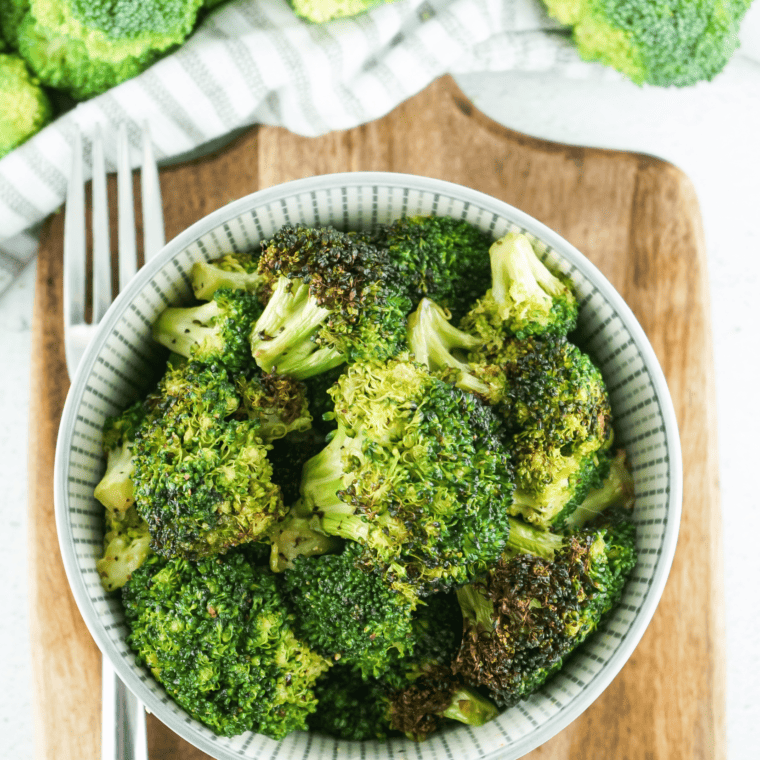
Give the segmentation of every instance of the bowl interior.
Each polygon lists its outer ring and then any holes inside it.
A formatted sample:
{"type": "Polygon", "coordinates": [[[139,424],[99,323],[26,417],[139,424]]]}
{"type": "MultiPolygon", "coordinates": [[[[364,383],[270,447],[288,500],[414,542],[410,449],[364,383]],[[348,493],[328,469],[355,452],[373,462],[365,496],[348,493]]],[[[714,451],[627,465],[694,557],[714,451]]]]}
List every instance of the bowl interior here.
{"type": "Polygon", "coordinates": [[[500,201],[460,186],[407,175],[357,173],[300,180],[256,193],[213,213],[174,240],[140,272],[109,310],[74,379],[62,420],[56,460],[56,515],[64,562],[75,597],[93,637],[127,686],[171,729],[216,758],[262,757],[303,758],[386,758],[413,755],[422,760],[444,757],[475,758],[494,756],[514,759],[547,740],[586,709],[618,672],[642,635],[662,592],[674,551],[680,514],[681,468],[675,417],[662,374],[649,344],[632,314],[602,275],[568,243],[536,221],[500,201]],[[192,296],[187,274],[193,262],[256,246],[285,223],[330,224],[346,230],[368,227],[418,213],[461,217],[497,237],[511,230],[528,233],[545,260],[574,279],[580,303],[580,342],[601,368],[611,393],[618,443],[625,446],[634,472],[640,559],[618,608],[601,628],[542,690],[482,728],[451,727],[418,746],[403,741],[355,744],[338,742],[318,735],[295,733],[279,743],[251,733],[231,738],[218,737],[183,712],[143,668],[138,667],[125,642],[127,632],[118,598],[104,594],[94,565],[102,550],[102,509],[91,494],[103,471],[100,430],[105,419],[145,393],[165,354],[151,339],[151,323],[166,306],[187,303],[192,296]]]}

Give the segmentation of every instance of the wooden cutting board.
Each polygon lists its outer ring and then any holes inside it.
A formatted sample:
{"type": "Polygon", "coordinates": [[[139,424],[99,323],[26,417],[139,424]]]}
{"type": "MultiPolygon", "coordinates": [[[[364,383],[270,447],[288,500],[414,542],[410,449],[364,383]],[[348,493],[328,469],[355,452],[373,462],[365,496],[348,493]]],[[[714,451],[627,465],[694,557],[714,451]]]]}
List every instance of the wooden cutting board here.
{"type": "MultiPolygon", "coordinates": [[[[251,192],[288,180],[329,172],[380,170],[426,175],[467,185],[515,205],[565,236],[602,270],[632,308],[649,337],[670,385],[682,438],[685,477],[683,522],[672,572],[657,612],[633,656],[603,695],[579,719],[528,757],[545,760],[698,760],[725,757],[722,567],[713,371],[705,252],[698,207],[690,181],[670,164],[642,155],[553,144],[509,131],[480,114],[447,76],[376,122],[317,138],[302,138],[278,128],[255,127],[219,153],[160,171],[168,240],[214,209],[251,192]]],[[[57,429],[68,386],[62,340],[62,213],[47,220],[40,247],[33,332],[30,449],[29,590],[38,759],[84,760],[99,757],[100,656],[81,619],[68,588],[58,549],[53,512],[53,462],[57,429]]],[[[207,756],[185,743],[151,716],[149,720],[150,760],[180,757],[191,760],[207,756]]]]}

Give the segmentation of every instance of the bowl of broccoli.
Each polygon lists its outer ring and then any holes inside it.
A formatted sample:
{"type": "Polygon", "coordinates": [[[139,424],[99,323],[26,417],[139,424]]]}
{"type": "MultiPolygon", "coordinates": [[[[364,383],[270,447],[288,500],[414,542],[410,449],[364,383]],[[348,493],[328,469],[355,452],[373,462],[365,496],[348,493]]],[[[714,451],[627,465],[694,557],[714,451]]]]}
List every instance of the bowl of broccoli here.
{"type": "Polygon", "coordinates": [[[630,310],[600,272],[571,245],[531,217],[490,196],[439,180],[390,173],[351,173],[309,178],[262,190],[219,209],[178,236],[141,270],[110,307],[74,378],[60,426],[55,473],[56,518],[63,559],[75,598],[94,639],[126,685],[172,730],[214,757],[387,758],[414,752],[419,758],[517,758],[543,743],[577,717],[599,696],[631,655],[657,606],[675,550],[681,507],[681,464],[678,432],[667,386],[649,342],[630,310]]]}

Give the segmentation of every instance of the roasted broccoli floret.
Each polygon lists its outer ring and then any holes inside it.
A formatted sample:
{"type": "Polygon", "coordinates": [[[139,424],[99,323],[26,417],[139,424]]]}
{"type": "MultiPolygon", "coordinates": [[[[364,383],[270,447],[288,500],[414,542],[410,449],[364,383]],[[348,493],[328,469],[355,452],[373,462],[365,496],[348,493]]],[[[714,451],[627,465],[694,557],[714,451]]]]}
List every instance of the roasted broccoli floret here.
{"type": "Polygon", "coordinates": [[[296,508],[291,508],[283,520],[274,524],[267,534],[267,540],[271,542],[269,554],[269,566],[273,572],[280,573],[294,567],[295,560],[300,557],[312,557],[337,552],[343,547],[343,540],[326,534],[313,528],[311,518],[301,516],[296,508]]]}
{"type": "Polygon", "coordinates": [[[256,294],[260,292],[262,284],[262,279],[258,273],[258,266],[259,256],[250,252],[239,252],[227,254],[212,261],[196,262],[191,269],[190,277],[193,290],[197,299],[206,301],[210,301],[218,289],[241,290],[256,294]]]}
{"type": "Polygon", "coordinates": [[[424,297],[432,299],[450,312],[452,321],[457,322],[470,308],[477,299],[484,295],[491,285],[491,269],[489,251],[493,238],[465,220],[442,216],[415,216],[398,219],[382,231],[379,236],[392,261],[398,267],[401,278],[407,284],[410,299],[414,304],[424,297]]]}
{"type": "Polygon", "coordinates": [[[2,42],[0,39],[0,159],[41,129],[51,120],[53,111],[50,101],[37,79],[31,75],[23,60],[18,55],[2,52],[2,42]]]}
{"type": "Polygon", "coordinates": [[[582,58],[603,63],[620,71],[636,83],[663,86],[688,86],[703,80],[710,80],[721,71],[739,45],[739,27],[752,0],[544,0],[550,14],[563,24],[572,27],[573,38],[582,58]]]}
{"type": "Polygon", "coordinates": [[[462,620],[455,601],[449,594],[439,594],[425,600],[413,617],[411,634],[406,654],[393,649],[391,667],[379,678],[363,678],[358,668],[340,664],[333,667],[315,686],[319,701],[317,711],[309,719],[310,728],[344,739],[354,740],[381,739],[400,733],[416,741],[422,741],[449,718],[477,727],[498,715],[495,706],[465,684],[461,678],[452,673],[450,665],[461,641],[462,620]]]}
{"type": "Polygon", "coordinates": [[[251,730],[278,740],[294,730],[306,729],[306,717],[317,707],[312,688],[315,681],[330,665],[293,634],[293,617],[287,613],[276,578],[266,569],[253,566],[239,550],[222,556],[205,559],[196,563],[178,558],[167,560],[153,555],[137,570],[122,591],[125,616],[130,632],[127,640],[140,662],[146,665],[172,698],[194,718],[210,727],[217,735],[230,736],[251,730]]]}
{"type": "Polygon", "coordinates": [[[105,590],[110,592],[123,587],[152,552],[150,548],[150,536],[147,525],[138,515],[133,505],[124,513],[117,516],[107,510],[105,518],[104,554],[95,564],[105,590]]]}
{"type": "Polygon", "coordinates": [[[139,3],[129,0],[30,0],[27,11],[17,27],[17,40],[20,54],[43,84],[59,89],[79,99],[92,97],[140,73],[160,57],[180,45],[194,29],[202,0],[145,0],[139,3]]]}
{"type": "Polygon", "coordinates": [[[94,495],[106,508],[108,513],[118,520],[134,505],[134,490],[132,478],[133,468],[133,448],[136,432],[148,413],[148,406],[142,401],[137,401],[119,415],[107,418],[103,428],[103,449],[107,457],[106,472],[95,488],[94,495]]]}
{"type": "Polygon", "coordinates": [[[427,298],[409,318],[408,344],[415,358],[435,373],[488,401],[505,423],[515,468],[516,489],[510,511],[546,527],[562,524],[606,474],[607,460],[602,454],[612,443],[611,411],[607,392],[601,373],[588,356],[562,336],[533,336],[504,338],[498,349],[488,348],[476,337],[451,325],[446,312],[427,298]]]}
{"type": "Polygon", "coordinates": [[[285,573],[285,586],[294,616],[298,635],[316,651],[329,659],[356,666],[364,677],[381,676],[392,664],[392,652],[406,653],[412,646],[412,616],[418,600],[408,598],[389,587],[379,575],[363,570],[362,546],[348,541],[342,553],[298,558],[285,573]]]}
{"type": "MultiPolygon", "coordinates": [[[[615,515],[598,525],[567,533],[558,547],[556,534],[545,533],[548,542],[538,554],[508,552],[488,573],[484,579],[458,589],[457,593],[464,619],[464,636],[453,669],[469,683],[486,688],[500,707],[510,707],[531,694],[559,669],[567,656],[597,628],[604,615],[619,601],[625,582],[636,562],[635,525],[624,515],[615,515]]],[[[541,531],[532,530],[534,539],[540,545],[541,531]]]]}
{"type": "Polygon", "coordinates": [[[405,355],[383,362],[364,362],[350,365],[332,389],[338,430],[326,448],[304,466],[302,488],[304,509],[313,512],[320,530],[363,544],[366,564],[382,574],[387,583],[411,587],[423,595],[463,583],[483,572],[500,554],[509,532],[507,513],[513,485],[508,457],[500,438],[501,426],[493,411],[475,397],[439,379],[405,355]]]}
{"type": "Polygon", "coordinates": [[[153,326],[153,338],[177,354],[202,362],[221,364],[234,372],[253,365],[250,347],[250,339],[253,326],[261,314],[262,308],[257,296],[246,291],[222,288],[214,291],[210,301],[192,307],[169,307],[161,313],[153,326]]]}
{"type": "Polygon", "coordinates": [[[508,233],[490,247],[491,283],[489,290],[471,309],[463,319],[460,326],[480,339],[488,351],[498,351],[506,336],[514,335],[521,338],[530,335],[566,335],[576,324],[578,307],[570,278],[560,273],[552,273],[537,255],[528,237],[522,234],[508,233]]]}
{"type": "Polygon", "coordinates": [[[148,523],[154,551],[166,557],[178,555],[194,558],[222,552],[236,545],[261,539],[272,524],[284,516],[285,509],[279,488],[271,481],[272,468],[267,456],[268,446],[260,438],[261,422],[249,416],[234,385],[223,368],[190,362],[166,373],[147,403],[153,411],[137,430],[133,451],[135,503],[139,514],[148,523]]]}
{"type": "Polygon", "coordinates": [[[406,315],[412,307],[386,253],[368,241],[364,236],[341,232],[329,227],[312,228],[301,225],[284,227],[264,244],[258,270],[264,279],[267,304],[253,331],[251,342],[254,357],[263,371],[289,375],[301,379],[324,372],[343,363],[363,359],[384,359],[397,353],[404,345],[406,315]]]}

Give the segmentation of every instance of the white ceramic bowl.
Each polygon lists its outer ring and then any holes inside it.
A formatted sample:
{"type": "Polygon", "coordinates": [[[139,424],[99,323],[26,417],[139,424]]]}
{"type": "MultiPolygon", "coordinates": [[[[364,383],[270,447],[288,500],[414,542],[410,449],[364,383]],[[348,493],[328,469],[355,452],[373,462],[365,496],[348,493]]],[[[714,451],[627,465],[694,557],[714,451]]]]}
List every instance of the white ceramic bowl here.
{"type": "Polygon", "coordinates": [[[207,216],[173,240],[139,272],[107,313],[76,374],[63,413],[55,461],[55,503],[60,545],[71,588],[90,632],[123,681],[158,718],[185,739],[218,759],[277,757],[285,760],[414,757],[423,760],[445,757],[467,760],[478,758],[515,759],[543,743],[581,714],[602,692],[628,659],[648,624],[661,595],[675,550],[681,509],[681,457],[675,417],[666,384],[650,344],[629,308],[600,272],[565,240],[532,218],[502,202],[465,187],[421,177],[386,173],[356,173],[329,175],[291,182],[249,195],[207,216]],[[163,351],[151,341],[151,323],[167,305],[187,303],[192,296],[187,274],[194,261],[213,258],[227,251],[252,248],[286,223],[329,224],[346,230],[365,227],[419,213],[458,216],[499,237],[512,229],[530,235],[544,258],[574,279],[580,303],[579,322],[585,347],[600,365],[610,390],[619,443],[626,447],[634,474],[640,559],[616,612],[542,690],[480,729],[452,726],[416,747],[405,741],[349,743],[298,731],[279,743],[252,732],[232,738],[218,737],[179,708],[144,668],[138,667],[125,641],[127,633],[118,597],[104,594],[94,565],[102,549],[102,507],[93,499],[93,489],[103,471],[100,430],[104,421],[147,390],[145,384],[163,351]]]}

